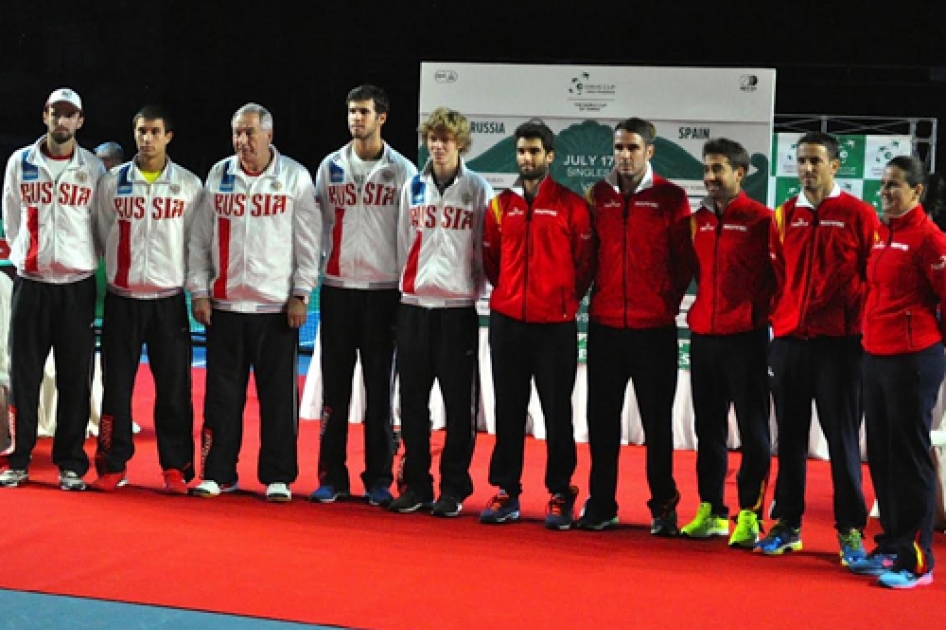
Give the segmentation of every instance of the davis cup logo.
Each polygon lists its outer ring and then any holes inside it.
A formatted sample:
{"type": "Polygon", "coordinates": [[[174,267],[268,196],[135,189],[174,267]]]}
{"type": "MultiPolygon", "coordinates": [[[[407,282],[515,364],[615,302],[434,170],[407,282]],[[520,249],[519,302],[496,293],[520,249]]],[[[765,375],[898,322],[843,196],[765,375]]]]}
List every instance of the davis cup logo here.
{"type": "Polygon", "coordinates": [[[585,85],[590,78],[590,74],[587,72],[583,72],[577,77],[573,77],[571,80],[571,86],[569,89],[569,93],[578,95],[582,95],[585,89],[585,85]]]}
{"type": "Polygon", "coordinates": [[[903,146],[899,140],[894,140],[884,145],[878,146],[875,156],[875,163],[880,163],[885,164],[894,157],[901,155],[909,155],[910,153],[909,149],[903,146]]]}
{"type": "Polygon", "coordinates": [[[601,97],[613,97],[616,92],[616,85],[612,83],[599,82],[592,82],[590,72],[582,72],[577,76],[572,78],[569,89],[569,93],[576,96],[583,96],[587,98],[601,97]]]}

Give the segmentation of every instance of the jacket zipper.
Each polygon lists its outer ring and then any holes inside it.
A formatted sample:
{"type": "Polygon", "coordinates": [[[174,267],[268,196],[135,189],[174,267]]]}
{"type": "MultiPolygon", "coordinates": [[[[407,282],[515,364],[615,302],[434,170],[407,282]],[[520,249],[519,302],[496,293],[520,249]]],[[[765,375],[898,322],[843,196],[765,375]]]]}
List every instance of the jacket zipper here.
{"type": "Polygon", "coordinates": [[[531,233],[531,223],[533,211],[533,201],[526,200],[527,205],[526,222],[526,245],[523,281],[523,293],[522,316],[522,321],[527,322],[527,308],[529,266],[530,262],[532,234],[531,233]]]}
{"type": "Polygon", "coordinates": [[[622,273],[622,280],[624,323],[624,329],[628,328],[628,311],[629,309],[627,283],[628,271],[627,266],[629,262],[628,257],[628,231],[631,196],[624,200],[623,213],[623,222],[622,273]]]}
{"type": "MultiPolygon", "coordinates": [[[[810,240],[809,247],[805,281],[804,295],[801,309],[799,315],[798,327],[802,328],[807,310],[807,306],[810,295],[810,283],[812,272],[814,255],[817,238],[817,229],[819,225],[819,218],[817,211],[813,211],[812,230],[812,236],[810,240]]],[[[808,337],[806,330],[806,338],[808,337]]]]}
{"type": "Polygon", "coordinates": [[[712,317],[712,322],[711,331],[715,334],[717,330],[717,318],[719,291],[718,270],[719,248],[719,243],[722,233],[723,224],[721,215],[717,216],[716,237],[714,244],[714,256],[713,275],[712,279],[714,296],[713,300],[712,317]]]}

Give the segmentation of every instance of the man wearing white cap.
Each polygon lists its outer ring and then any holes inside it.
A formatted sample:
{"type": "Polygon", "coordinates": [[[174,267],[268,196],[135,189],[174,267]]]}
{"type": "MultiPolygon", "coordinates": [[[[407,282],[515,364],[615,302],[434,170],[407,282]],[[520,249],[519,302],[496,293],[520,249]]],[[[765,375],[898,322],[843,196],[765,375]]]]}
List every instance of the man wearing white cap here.
{"type": "Polygon", "coordinates": [[[10,259],[19,274],[13,289],[10,343],[11,374],[10,419],[13,438],[8,467],[0,473],[1,487],[16,487],[27,481],[31,454],[36,441],[40,385],[47,355],[52,348],[56,364],[58,399],[57,421],[52,456],[59,469],[60,487],[65,490],[85,490],[83,478],[89,467],[89,459],[83,448],[86,428],[90,412],[90,377],[94,343],[93,328],[96,294],[94,274],[97,262],[92,225],[92,201],[97,181],[105,169],[97,157],[76,144],[75,133],[85,122],[80,95],[67,87],[51,92],[42,115],[48,132],[35,143],[13,153],[6,166],[2,197],[2,212],[6,235],[11,248],[10,259]]]}

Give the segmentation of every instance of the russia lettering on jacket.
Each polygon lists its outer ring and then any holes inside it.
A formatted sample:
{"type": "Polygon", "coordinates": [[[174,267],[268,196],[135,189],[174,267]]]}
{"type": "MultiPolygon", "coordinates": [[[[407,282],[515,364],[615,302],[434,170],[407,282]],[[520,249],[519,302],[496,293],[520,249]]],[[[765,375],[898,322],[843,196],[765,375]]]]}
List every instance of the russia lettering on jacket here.
{"type": "Polygon", "coordinates": [[[274,195],[261,193],[253,194],[248,199],[246,194],[239,193],[235,194],[215,193],[214,198],[214,210],[217,215],[227,217],[232,216],[241,217],[248,210],[248,215],[254,217],[280,215],[285,213],[287,209],[288,197],[284,195],[274,195]]]}
{"type": "MultiPolygon", "coordinates": [[[[393,204],[398,191],[396,187],[368,181],[365,185],[362,200],[363,205],[383,206],[393,204]]],[[[349,206],[357,204],[357,190],[355,182],[349,182],[344,184],[328,186],[329,202],[335,206],[349,206]]]]}
{"type": "Polygon", "coordinates": [[[69,182],[59,183],[58,190],[55,182],[21,183],[21,198],[25,204],[51,204],[55,193],[56,201],[61,205],[79,206],[88,204],[92,195],[92,188],[77,185],[69,182]]]}
{"type": "MultiPolygon", "coordinates": [[[[185,207],[185,200],[173,198],[157,197],[152,199],[150,217],[154,220],[180,218],[183,214],[185,207]]],[[[142,219],[145,215],[148,200],[143,197],[115,197],[113,201],[113,207],[120,219],[142,219]]]]}
{"type": "MultiPolygon", "coordinates": [[[[440,226],[445,229],[464,230],[472,229],[473,221],[473,211],[448,205],[444,207],[442,216],[440,220],[440,226]]],[[[431,228],[437,226],[437,212],[438,208],[435,204],[425,206],[412,206],[410,209],[411,225],[416,228],[420,227],[431,228]]]]}

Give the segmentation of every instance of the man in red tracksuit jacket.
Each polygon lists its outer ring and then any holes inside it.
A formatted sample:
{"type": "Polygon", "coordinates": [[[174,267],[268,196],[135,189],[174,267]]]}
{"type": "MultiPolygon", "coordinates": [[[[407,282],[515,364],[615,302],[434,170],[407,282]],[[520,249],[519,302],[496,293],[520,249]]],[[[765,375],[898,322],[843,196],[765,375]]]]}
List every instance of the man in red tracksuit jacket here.
{"type": "Polygon", "coordinates": [[[751,549],[757,541],[762,506],[771,462],[769,389],[767,373],[768,327],[775,284],[774,270],[769,253],[769,238],[773,216],[772,210],[749,198],[740,186],[750,167],[749,154],[740,143],[724,138],[711,139],[703,146],[704,180],[708,195],[691,219],[691,232],[696,266],[697,294],[687,318],[691,332],[691,383],[698,445],[697,474],[700,504],[696,518],[681,529],[681,534],[695,539],[729,535],[729,511],[724,501],[724,484],[727,471],[727,440],[730,404],[735,406],[742,454],[737,480],[739,511],[737,525],[729,541],[731,546],[751,549]]]}
{"type": "Polygon", "coordinates": [[[770,243],[779,285],[772,324],[774,338],[769,355],[770,379],[777,420],[779,468],[772,517],[778,521],[755,550],[772,556],[802,549],[801,524],[804,511],[805,475],[813,399],[828,443],[834,490],[834,511],[843,565],[865,557],[861,533],[868,517],[861,485],[859,430],[861,419],[861,329],[866,286],[866,266],[879,224],[874,208],[840,189],[834,178],[840,165],[837,140],[826,134],[814,131],[799,138],[796,159],[803,192],[777,209],[770,243]]]}
{"type": "Polygon", "coordinates": [[[551,495],[545,527],[560,530],[570,529],[577,490],[571,483],[577,459],[572,420],[572,396],[577,370],[577,331],[575,318],[579,302],[591,284],[593,257],[590,213],[582,198],[551,179],[547,172],[554,157],[554,135],[544,123],[535,120],[522,124],[515,132],[519,179],[514,186],[493,199],[485,217],[483,262],[486,275],[493,286],[489,334],[496,405],[496,441],[490,464],[489,483],[500,489],[480,518],[483,523],[503,523],[518,520],[523,463],[525,426],[533,376],[546,422],[548,456],[545,481],[551,495]]]}
{"type": "Polygon", "coordinates": [[[650,162],[654,152],[655,127],[648,121],[632,117],[617,124],[614,135],[615,170],[589,190],[597,242],[596,274],[591,299],[587,351],[588,400],[587,417],[591,455],[590,494],[578,527],[599,530],[616,526],[618,506],[615,499],[621,438],[621,415],[628,379],[633,381],[647,443],[647,478],[651,494],[648,504],[652,514],[651,534],[671,537],[678,532],[676,510],[679,496],[672,472],[672,412],[678,373],[678,346],[675,320],[683,296],[691,278],[690,209],[685,191],[653,172],[650,162]]]}

